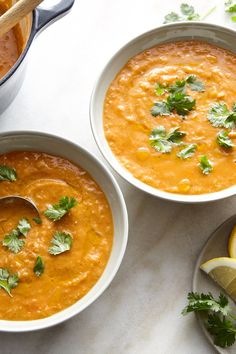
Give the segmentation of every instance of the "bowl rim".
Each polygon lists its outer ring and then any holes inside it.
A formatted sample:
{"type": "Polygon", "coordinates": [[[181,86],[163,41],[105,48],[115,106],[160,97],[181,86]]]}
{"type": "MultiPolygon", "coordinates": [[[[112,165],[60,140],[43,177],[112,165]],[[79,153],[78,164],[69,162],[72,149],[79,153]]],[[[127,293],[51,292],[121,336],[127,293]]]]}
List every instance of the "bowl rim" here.
{"type": "MultiPolygon", "coordinates": [[[[134,44],[162,29],[174,29],[183,26],[193,28],[196,26],[205,28],[209,26],[212,30],[217,29],[221,31],[230,33],[236,36],[236,30],[229,27],[206,22],[196,21],[182,21],[168,24],[164,24],[142,33],[139,35],[134,37],[119,48],[107,62],[101,71],[96,80],[91,94],[89,107],[90,125],[94,139],[102,155],[114,171],[119,174],[119,176],[131,185],[153,196],[166,200],[183,203],[202,203],[220,200],[227,198],[236,194],[236,184],[234,185],[219,191],[210,193],[188,195],[166,192],[151,186],[134,177],[131,173],[122,166],[109,147],[111,153],[115,158],[111,161],[102,143],[105,138],[101,138],[97,132],[95,115],[96,117],[95,109],[94,109],[97,98],[96,97],[99,90],[100,83],[103,81],[103,76],[106,74],[107,70],[111,64],[121,53],[125,51],[134,44]]],[[[127,62],[129,59],[127,56],[127,62]]],[[[99,118],[103,120],[103,117],[99,118]]]]}
{"type": "MultiPolygon", "coordinates": [[[[25,321],[18,321],[0,320],[0,332],[29,332],[48,328],[61,323],[79,314],[96,300],[105,291],[112,281],[118,271],[124,256],[128,240],[128,213],[124,197],[118,183],[106,165],[85,148],[78,144],[63,137],[43,132],[27,130],[18,131],[14,130],[15,131],[6,131],[0,133],[0,140],[6,137],[17,136],[21,137],[26,136],[30,137],[47,138],[59,141],[60,144],[67,144],[80,151],[89,161],[89,159],[97,165],[100,170],[102,170],[110,181],[119,200],[120,204],[120,209],[123,221],[123,231],[121,239],[121,247],[117,258],[112,270],[107,278],[94,295],[83,305],[79,305],[80,300],[85,298],[97,283],[91,288],[87,294],[75,303],[61,311],[58,312],[48,317],[41,319],[25,321]],[[74,307],[72,312],[68,313],[72,307],[74,307]],[[76,305],[80,307],[79,309],[75,309],[76,305]]],[[[23,147],[21,151],[30,151],[23,147]]],[[[15,150],[10,147],[9,152],[15,150]]],[[[92,175],[92,178],[96,181],[96,180],[92,175]]],[[[104,270],[105,271],[107,264],[104,270]]]]}

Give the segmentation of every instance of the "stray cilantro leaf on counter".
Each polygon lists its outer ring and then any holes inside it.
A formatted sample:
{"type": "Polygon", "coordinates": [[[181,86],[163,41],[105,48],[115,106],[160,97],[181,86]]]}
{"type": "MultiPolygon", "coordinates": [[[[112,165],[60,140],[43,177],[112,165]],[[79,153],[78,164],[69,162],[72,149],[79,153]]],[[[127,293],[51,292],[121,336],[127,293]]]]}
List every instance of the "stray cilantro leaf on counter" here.
{"type": "Polygon", "coordinates": [[[224,128],[232,129],[236,127],[236,119],[235,104],[233,105],[232,110],[230,112],[226,104],[222,102],[219,103],[217,103],[213,104],[209,111],[208,118],[208,119],[214,127],[226,127],[224,128]]]}
{"type": "Polygon", "coordinates": [[[229,138],[228,133],[227,131],[220,131],[217,135],[217,143],[221,146],[225,148],[230,149],[233,147],[234,147],[234,145],[231,139],[229,138]]]}
{"type": "Polygon", "coordinates": [[[27,219],[24,218],[20,220],[16,228],[12,230],[9,234],[5,235],[3,240],[2,242],[3,246],[7,247],[9,250],[15,253],[18,253],[23,247],[25,243],[26,242],[22,239],[20,239],[20,236],[22,236],[26,237],[27,234],[31,228],[31,226],[27,219]]]}
{"type": "Polygon", "coordinates": [[[4,289],[8,294],[8,295],[12,297],[11,293],[11,289],[15,288],[18,284],[19,279],[17,274],[12,274],[11,276],[7,269],[0,268],[0,288],[4,289]]]}
{"type": "Polygon", "coordinates": [[[42,258],[39,256],[37,256],[37,257],[33,271],[34,271],[35,275],[39,277],[40,276],[43,274],[45,268],[42,258]]]}
{"type": "Polygon", "coordinates": [[[232,14],[233,14],[235,15],[231,16],[231,20],[234,22],[236,22],[236,1],[234,0],[229,0],[225,2],[225,12],[232,14]]]}
{"type": "Polygon", "coordinates": [[[42,219],[39,217],[34,217],[33,220],[35,223],[39,225],[42,224],[42,219]]]}
{"type": "Polygon", "coordinates": [[[172,145],[175,144],[179,144],[184,136],[187,134],[178,130],[180,129],[178,127],[174,128],[169,131],[169,134],[163,126],[158,126],[157,128],[153,129],[153,130],[149,138],[151,146],[155,148],[158,152],[167,153],[169,153],[172,149],[172,145]]]}
{"type": "Polygon", "coordinates": [[[214,344],[223,348],[231,346],[235,342],[236,336],[236,318],[231,313],[231,309],[229,305],[228,300],[226,296],[221,293],[217,301],[211,293],[205,294],[200,294],[192,292],[188,294],[188,305],[183,309],[182,314],[185,315],[191,312],[204,312],[207,316],[207,320],[205,325],[210,334],[213,336],[214,344]]]}
{"type": "Polygon", "coordinates": [[[68,233],[56,231],[51,241],[51,245],[48,250],[50,254],[54,255],[58,255],[59,254],[67,251],[70,250],[72,243],[72,236],[68,233]]]}
{"type": "Polygon", "coordinates": [[[68,213],[70,209],[77,205],[78,203],[77,199],[73,197],[69,197],[65,196],[61,198],[60,197],[59,203],[48,207],[48,208],[44,213],[48,218],[54,221],[60,220],[64,215],[68,213]]]}
{"type": "Polygon", "coordinates": [[[181,15],[177,14],[176,12],[172,12],[165,16],[164,20],[164,24],[174,22],[176,22],[188,20],[190,21],[194,20],[198,20],[200,19],[200,15],[196,13],[195,12],[194,7],[185,3],[182,3],[180,7],[181,13],[181,15]]]}
{"type": "Polygon", "coordinates": [[[192,157],[194,154],[197,148],[197,145],[195,144],[187,144],[184,148],[177,153],[177,156],[182,159],[186,159],[192,157]]]}
{"type": "Polygon", "coordinates": [[[203,155],[202,157],[201,155],[200,162],[199,166],[203,174],[208,175],[211,171],[212,173],[213,168],[212,164],[207,157],[208,156],[203,155]]]}
{"type": "Polygon", "coordinates": [[[0,181],[12,181],[10,182],[16,181],[17,176],[16,172],[14,168],[11,168],[7,166],[0,165],[0,181]]]}

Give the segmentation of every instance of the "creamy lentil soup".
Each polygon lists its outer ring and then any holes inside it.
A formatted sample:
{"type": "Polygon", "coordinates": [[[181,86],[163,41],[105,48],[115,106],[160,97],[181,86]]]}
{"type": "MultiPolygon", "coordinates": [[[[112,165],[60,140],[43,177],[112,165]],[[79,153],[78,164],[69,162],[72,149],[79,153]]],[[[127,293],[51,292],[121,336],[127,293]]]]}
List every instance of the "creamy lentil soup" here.
{"type": "Polygon", "coordinates": [[[182,41],[178,42],[162,44],[144,51],[129,60],[112,82],[106,94],[104,105],[104,129],[106,138],[112,151],[123,167],[127,169],[134,177],[151,186],[167,192],[189,194],[200,194],[218,191],[234,185],[236,181],[236,167],[235,130],[236,109],[234,105],[236,101],[236,55],[226,50],[200,41],[182,41]]]}
{"type": "MultiPolygon", "coordinates": [[[[8,72],[15,63],[19,57],[23,49],[23,40],[21,31],[19,25],[17,25],[11,30],[2,36],[0,38],[0,79],[8,72]]],[[[4,13],[10,6],[7,1],[0,3],[0,15],[4,13]]]]}
{"type": "Polygon", "coordinates": [[[86,171],[63,158],[36,152],[12,152],[0,156],[0,179],[3,172],[2,166],[15,169],[17,176],[11,180],[0,181],[0,196],[18,194],[32,199],[40,210],[40,219],[30,207],[21,203],[11,203],[1,206],[0,211],[0,310],[0,319],[9,320],[32,320],[47,317],[68,307],[80,299],[91,289],[101,276],[108,261],[112,246],[113,238],[113,224],[111,211],[107,200],[104,194],[97,184],[86,171]],[[62,210],[56,206],[61,197],[66,197],[77,201],[64,215],[58,219],[58,214],[62,210]],[[10,290],[10,295],[1,285],[4,277],[17,275],[18,279],[10,290]],[[52,242],[58,232],[66,236],[68,242],[59,239],[56,244],[52,242]],[[18,249],[15,243],[9,243],[9,238],[14,238],[20,249],[18,249]],[[19,240],[23,240],[24,244],[19,245],[19,240]],[[12,235],[17,229],[18,235],[12,235]],[[3,270],[10,274],[2,274],[3,270]]]}

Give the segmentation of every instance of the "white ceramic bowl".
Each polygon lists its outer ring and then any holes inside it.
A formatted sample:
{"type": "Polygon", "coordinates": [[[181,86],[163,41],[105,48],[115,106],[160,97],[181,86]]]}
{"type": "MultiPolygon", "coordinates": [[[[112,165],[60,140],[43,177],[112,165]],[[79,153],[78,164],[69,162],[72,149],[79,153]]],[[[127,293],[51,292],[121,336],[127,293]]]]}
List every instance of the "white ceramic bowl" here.
{"type": "Polygon", "coordinates": [[[127,181],[136,187],[150,194],[161,198],[179,202],[193,203],[206,202],[222,199],[236,194],[236,186],[231,187],[221,191],[213,193],[197,195],[193,195],[175,194],[162,191],[148,185],[135,178],[132,174],[121,165],[113,154],[105,138],[103,127],[103,108],[106,92],[111,82],[129,59],[141,52],[158,44],[182,40],[194,39],[206,41],[210,43],[230,50],[236,53],[236,31],[216,25],[200,22],[181,22],[162,26],[139,36],[131,41],[119,50],[111,59],[105,67],[98,79],[92,94],[90,106],[90,118],[93,134],[99,148],[105,158],[116,172],[127,181]]]}
{"type": "Polygon", "coordinates": [[[112,251],[107,265],[101,277],[92,289],[81,299],[73,305],[62,311],[43,319],[28,321],[10,321],[0,320],[0,331],[17,332],[31,331],[46,328],[55,325],[64,321],[79,313],[97,299],[108,286],[117,272],[123,258],[126,247],[128,235],[128,219],[126,207],[120,188],[112,175],[104,165],[87,151],[79,146],[62,138],[44,133],[26,131],[24,132],[12,132],[0,134],[0,154],[12,151],[22,150],[23,151],[38,151],[63,157],[80,166],[90,173],[90,174],[103,190],[109,202],[112,211],[114,226],[114,237],[112,251]]]}

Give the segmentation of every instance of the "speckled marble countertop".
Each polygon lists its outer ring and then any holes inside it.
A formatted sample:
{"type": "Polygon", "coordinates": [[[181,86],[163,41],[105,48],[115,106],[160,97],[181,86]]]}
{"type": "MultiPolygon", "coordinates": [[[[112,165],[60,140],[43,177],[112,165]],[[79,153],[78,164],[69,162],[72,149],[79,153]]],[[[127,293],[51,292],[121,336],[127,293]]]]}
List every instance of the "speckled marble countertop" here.
{"type": "MultiPolygon", "coordinates": [[[[186,303],[186,294],[190,290],[194,265],[200,250],[211,232],[222,222],[236,211],[235,198],[206,205],[182,205],[156,199],[136,190],[117,177],[126,199],[129,214],[130,230],[127,251],[120,269],[112,284],[100,298],[86,310],[76,317],[52,329],[26,334],[14,334],[0,333],[0,354],[7,354],[124,354],[196,354],[215,353],[203,335],[194,317],[190,315],[184,318],[179,314],[186,303]]],[[[30,51],[26,79],[20,93],[12,105],[0,118],[0,131],[31,129],[48,132],[60,135],[80,144],[101,158],[92,136],[89,123],[88,107],[91,91],[95,80],[106,62],[115,51],[133,37],[162,23],[163,16],[172,10],[176,10],[182,1],[172,0],[77,0],[70,14],[47,29],[35,41],[30,51]]],[[[207,20],[213,22],[236,26],[229,21],[223,10],[223,1],[188,0],[200,14],[204,13],[215,4],[219,4],[216,10],[207,20]]],[[[51,0],[45,0],[45,7],[51,0]]]]}

